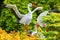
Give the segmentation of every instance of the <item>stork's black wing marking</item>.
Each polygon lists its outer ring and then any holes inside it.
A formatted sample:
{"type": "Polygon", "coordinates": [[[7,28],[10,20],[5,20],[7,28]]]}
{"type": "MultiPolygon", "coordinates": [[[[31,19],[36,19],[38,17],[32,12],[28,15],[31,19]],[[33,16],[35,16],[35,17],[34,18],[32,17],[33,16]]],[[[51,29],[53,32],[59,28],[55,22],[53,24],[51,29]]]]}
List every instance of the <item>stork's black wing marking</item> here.
{"type": "Polygon", "coordinates": [[[55,12],[59,13],[60,11],[56,9],[52,9],[54,10],[49,10],[49,12],[55,12]]]}

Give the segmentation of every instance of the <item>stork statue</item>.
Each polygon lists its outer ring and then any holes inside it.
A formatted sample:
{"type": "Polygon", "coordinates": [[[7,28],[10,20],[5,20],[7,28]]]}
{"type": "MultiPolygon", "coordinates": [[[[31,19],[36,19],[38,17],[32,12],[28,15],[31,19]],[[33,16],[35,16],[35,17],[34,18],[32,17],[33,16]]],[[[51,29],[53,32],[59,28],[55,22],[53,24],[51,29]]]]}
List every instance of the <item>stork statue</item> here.
{"type": "Polygon", "coordinates": [[[42,8],[43,7],[38,7],[32,11],[31,12],[30,8],[32,5],[32,3],[29,3],[28,6],[28,14],[26,14],[24,15],[19,12],[16,6],[16,5],[9,4],[3,5],[7,8],[12,8],[13,9],[15,13],[14,13],[19,20],[17,21],[20,23],[24,24],[24,30],[27,31],[27,25],[29,25],[31,21],[32,17],[32,14],[37,10],[41,10],[42,8]]]}

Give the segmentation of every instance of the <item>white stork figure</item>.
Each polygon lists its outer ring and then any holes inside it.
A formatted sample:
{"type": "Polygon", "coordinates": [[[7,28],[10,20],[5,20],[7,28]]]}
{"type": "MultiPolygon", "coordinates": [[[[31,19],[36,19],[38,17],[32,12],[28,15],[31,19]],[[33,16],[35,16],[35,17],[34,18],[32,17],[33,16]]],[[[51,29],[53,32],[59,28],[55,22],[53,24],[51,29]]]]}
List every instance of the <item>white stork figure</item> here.
{"type": "MultiPolygon", "coordinates": [[[[46,23],[42,22],[42,17],[44,16],[48,16],[46,15],[50,12],[58,12],[58,10],[54,9],[55,10],[50,10],[42,12],[39,16],[38,15],[37,21],[35,26],[36,30],[35,34],[37,34],[38,30],[38,26],[43,27],[45,27],[46,23]]],[[[40,30],[41,34],[40,38],[45,38],[45,37],[42,30],[40,30]]],[[[48,29],[46,29],[46,32],[48,32],[48,29]]]]}
{"type": "Polygon", "coordinates": [[[28,3],[28,10],[29,10],[28,14],[24,15],[24,16],[20,21],[20,23],[24,24],[25,29],[26,31],[27,25],[31,24],[30,23],[32,18],[32,13],[33,13],[37,10],[41,10],[43,8],[41,7],[37,7],[35,10],[31,11],[30,8],[32,6],[31,2],[29,5],[28,3]]]}
{"type": "MultiPolygon", "coordinates": [[[[42,22],[42,17],[44,16],[48,16],[46,15],[50,12],[58,12],[58,10],[54,9],[55,10],[50,10],[42,12],[38,17],[37,20],[35,27],[36,31],[34,32],[33,33],[33,34],[37,34],[38,32],[38,26],[43,27],[45,27],[46,23],[42,22]]],[[[42,30],[40,30],[42,35],[40,36],[44,38],[45,36],[43,34],[42,30]]],[[[48,32],[48,29],[46,29],[46,32],[48,32]]]]}
{"type": "Polygon", "coordinates": [[[36,26],[36,32],[38,30],[38,26],[45,27],[46,23],[42,22],[42,17],[47,15],[48,13],[48,11],[45,11],[43,12],[38,16],[36,26]]]}
{"type": "Polygon", "coordinates": [[[37,10],[41,10],[42,8],[43,7],[38,7],[32,11],[31,12],[30,8],[32,5],[32,3],[29,3],[28,6],[28,14],[24,15],[21,14],[18,10],[16,6],[17,5],[8,4],[4,5],[6,6],[4,7],[11,8],[15,11],[16,16],[20,19],[22,20],[19,20],[19,24],[20,23],[24,24],[24,28],[25,32],[27,29],[27,25],[29,25],[31,21],[32,17],[32,13],[33,13],[37,10]]]}
{"type": "MultiPolygon", "coordinates": [[[[36,31],[31,33],[33,35],[37,34],[38,32],[38,26],[41,25],[39,26],[43,27],[47,24],[46,23],[42,23],[42,17],[47,15],[48,11],[45,11],[39,15],[37,19],[37,22],[35,26],[36,31]]],[[[45,38],[45,37],[42,30],[40,30],[41,33],[39,34],[41,34],[40,38],[45,38]]]]}
{"type": "MultiPolygon", "coordinates": [[[[44,27],[46,24],[47,23],[42,23],[42,17],[47,15],[48,11],[45,11],[43,12],[38,16],[36,25],[35,26],[36,31],[34,32],[30,31],[32,35],[36,35],[38,32],[38,26],[44,27]]],[[[40,30],[40,38],[45,38],[45,37],[42,30],[40,30]]]]}
{"type": "MultiPolygon", "coordinates": [[[[46,23],[42,22],[42,17],[44,16],[48,16],[46,15],[50,12],[60,12],[56,9],[52,10],[50,10],[42,12],[38,17],[37,20],[36,25],[35,29],[36,27],[36,32],[38,30],[38,26],[45,27],[46,23]]],[[[47,28],[46,31],[47,32],[48,32],[47,28]]]]}

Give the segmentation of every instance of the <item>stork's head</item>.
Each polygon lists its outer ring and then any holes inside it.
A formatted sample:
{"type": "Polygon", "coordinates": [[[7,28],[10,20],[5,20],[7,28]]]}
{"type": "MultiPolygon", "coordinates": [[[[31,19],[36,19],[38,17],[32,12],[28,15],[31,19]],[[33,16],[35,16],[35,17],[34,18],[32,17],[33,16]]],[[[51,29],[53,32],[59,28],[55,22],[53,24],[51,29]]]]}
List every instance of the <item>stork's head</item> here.
{"type": "Polygon", "coordinates": [[[29,2],[28,7],[31,7],[32,5],[32,3],[30,3],[29,2]]]}

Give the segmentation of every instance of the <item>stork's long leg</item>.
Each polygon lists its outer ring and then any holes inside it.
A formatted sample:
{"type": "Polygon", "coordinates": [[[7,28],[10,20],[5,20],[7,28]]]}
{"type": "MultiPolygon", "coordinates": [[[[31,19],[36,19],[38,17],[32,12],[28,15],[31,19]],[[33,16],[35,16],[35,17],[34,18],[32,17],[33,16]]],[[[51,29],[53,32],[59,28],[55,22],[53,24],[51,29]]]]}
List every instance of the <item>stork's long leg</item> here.
{"type": "Polygon", "coordinates": [[[48,32],[48,29],[46,27],[46,32],[48,32]]]}
{"type": "Polygon", "coordinates": [[[38,31],[39,24],[37,22],[35,27],[36,29],[36,31],[38,31]]]}
{"type": "Polygon", "coordinates": [[[24,31],[27,31],[28,27],[27,29],[27,25],[24,25],[24,31]]]}

